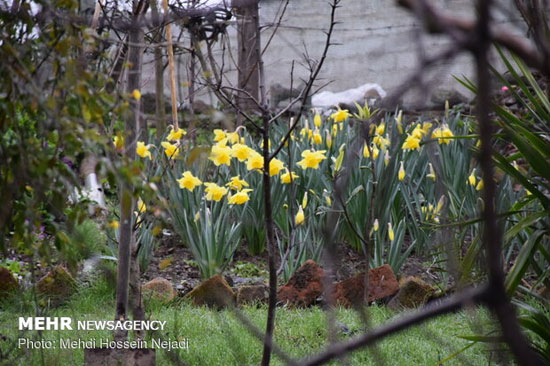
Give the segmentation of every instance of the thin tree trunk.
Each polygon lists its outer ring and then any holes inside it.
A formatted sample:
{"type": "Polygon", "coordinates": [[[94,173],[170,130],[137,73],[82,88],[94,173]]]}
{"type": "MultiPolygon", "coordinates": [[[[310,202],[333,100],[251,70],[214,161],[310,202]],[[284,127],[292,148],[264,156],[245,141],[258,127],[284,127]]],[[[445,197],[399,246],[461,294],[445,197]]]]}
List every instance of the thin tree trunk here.
{"type": "Polygon", "coordinates": [[[266,332],[261,366],[269,366],[272,350],[272,342],[275,320],[275,312],[277,297],[277,279],[275,258],[277,249],[274,239],[274,235],[271,198],[271,190],[269,170],[269,116],[264,112],[263,120],[264,122],[263,127],[264,131],[263,136],[263,152],[264,162],[263,181],[265,214],[267,237],[268,262],[269,274],[269,293],[268,316],[266,324],[266,332]]]}
{"type": "MultiPolygon", "coordinates": [[[[127,318],[127,314],[131,260],[132,258],[131,251],[135,244],[135,240],[133,232],[133,213],[135,204],[135,200],[132,194],[133,188],[127,183],[122,185],[120,195],[121,199],[120,204],[120,233],[118,259],[117,286],[116,315],[116,320],[123,320],[127,318]]],[[[143,43],[143,32],[141,28],[135,28],[129,32],[129,61],[131,65],[128,71],[128,78],[127,89],[128,93],[140,89],[141,77],[142,49],[138,45],[143,43]]],[[[127,159],[131,161],[135,159],[136,151],[135,147],[136,143],[136,138],[139,134],[140,106],[140,100],[132,98],[130,102],[130,110],[125,122],[126,136],[125,154],[127,159]]],[[[115,334],[115,338],[119,339],[123,339],[127,337],[127,333],[123,331],[115,334]]],[[[135,281],[135,272],[132,277],[132,281],[135,281]]],[[[133,299],[130,305],[134,305],[133,299]]],[[[131,286],[135,286],[134,282],[131,286]]]]}
{"type": "Polygon", "coordinates": [[[258,110],[257,105],[253,99],[259,100],[260,77],[258,65],[261,51],[257,46],[257,42],[260,36],[259,23],[259,8],[257,0],[241,0],[236,2],[236,11],[238,15],[237,27],[238,39],[238,88],[247,93],[240,92],[237,96],[237,105],[240,109],[245,111],[258,110]]]}

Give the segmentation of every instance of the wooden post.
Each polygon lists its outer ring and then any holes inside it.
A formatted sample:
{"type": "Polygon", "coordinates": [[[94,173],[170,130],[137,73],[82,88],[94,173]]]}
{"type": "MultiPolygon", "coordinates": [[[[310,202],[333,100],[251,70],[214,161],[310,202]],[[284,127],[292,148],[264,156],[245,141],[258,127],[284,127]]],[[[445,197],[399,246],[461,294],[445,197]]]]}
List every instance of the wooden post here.
{"type": "Polygon", "coordinates": [[[260,52],[257,46],[257,39],[259,36],[259,11],[258,0],[234,0],[237,17],[238,47],[238,88],[246,92],[237,95],[237,104],[240,109],[250,111],[258,111],[259,108],[254,100],[259,101],[259,68],[260,52]]]}
{"type": "MultiPolygon", "coordinates": [[[[164,96],[164,71],[162,47],[156,46],[154,50],[155,60],[155,91],[156,95],[155,99],[156,105],[156,130],[157,128],[156,135],[157,139],[160,140],[166,129],[164,96]]],[[[153,42],[160,43],[162,39],[162,29],[160,29],[160,15],[157,0],[150,0],[150,4],[153,17],[153,25],[156,29],[156,35],[153,42]]]]}
{"type": "MultiPolygon", "coordinates": [[[[174,127],[176,130],[178,127],[177,97],[176,78],[175,74],[174,59],[172,40],[171,25],[167,23],[166,28],[166,36],[168,44],[167,47],[171,87],[172,118],[174,127]]],[[[168,15],[168,4],[167,0],[163,0],[164,15],[168,15]]]]}

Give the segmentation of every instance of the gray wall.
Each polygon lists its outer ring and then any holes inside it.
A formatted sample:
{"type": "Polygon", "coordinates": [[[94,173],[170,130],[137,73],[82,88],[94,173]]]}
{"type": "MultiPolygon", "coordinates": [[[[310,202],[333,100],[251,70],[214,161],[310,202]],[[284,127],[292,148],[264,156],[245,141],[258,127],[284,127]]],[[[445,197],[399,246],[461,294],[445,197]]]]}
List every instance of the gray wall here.
{"type": "MultiPolygon", "coordinates": [[[[378,83],[390,94],[417,68],[420,50],[429,55],[440,51],[450,44],[446,37],[425,35],[418,25],[418,21],[406,11],[396,6],[393,0],[343,0],[337,14],[338,24],[332,40],[340,45],[331,47],[318,84],[331,82],[324,90],[339,91],[368,83],[378,83]]],[[[295,62],[295,86],[301,78],[306,78],[308,74],[303,64],[306,51],[310,58],[316,59],[320,57],[325,41],[324,31],[328,28],[330,8],[327,0],[290,0],[286,14],[264,57],[267,85],[278,83],[289,87],[291,64],[295,62]]],[[[472,75],[472,59],[465,54],[450,62],[444,63],[425,76],[431,81],[425,89],[410,90],[405,99],[404,103],[417,105],[428,99],[428,94],[438,89],[457,90],[467,93],[451,76],[472,75]]],[[[261,22],[265,27],[262,33],[262,42],[267,42],[273,31],[273,23],[277,18],[283,2],[279,0],[261,0],[260,5],[261,22]]],[[[511,0],[502,0],[501,9],[495,17],[503,28],[522,34],[518,13],[511,4],[511,0]]],[[[436,1],[439,6],[455,15],[473,16],[473,2],[465,0],[436,1]]],[[[146,90],[154,90],[153,64],[145,65],[144,81],[149,81],[145,86],[146,90]]],[[[185,66],[189,60],[183,55],[180,59],[180,84],[186,81],[185,66]]],[[[229,38],[232,49],[236,47],[235,29],[229,27],[229,38]]],[[[234,68],[228,75],[229,80],[236,80],[234,68]]],[[[225,62],[226,67],[231,66],[231,62],[228,58],[225,62]]],[[[166,79],[166,93],[169,94],[169,85],[166,79]]],[[[179,88],[184,97],[187,89],[179,88]]],[[[203,93],[203,99],[209,100],[208,96],[203,93]]]]}

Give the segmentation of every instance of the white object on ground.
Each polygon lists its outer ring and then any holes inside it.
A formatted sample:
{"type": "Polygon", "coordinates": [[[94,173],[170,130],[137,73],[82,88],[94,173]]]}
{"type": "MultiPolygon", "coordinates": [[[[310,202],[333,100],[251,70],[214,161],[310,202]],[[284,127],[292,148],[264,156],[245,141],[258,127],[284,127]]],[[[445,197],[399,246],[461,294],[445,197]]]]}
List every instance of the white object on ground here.
{"type": "Polygon", "coordinates": [[[351,105],[355,102],[362,103],[365,98],[369,99],[384,98],[387,94],[380,85],[373,83],[367,83],[355,88],[349,89],[339,92],[323,91],[312,96],[311,102],[313,108],[330,108],[340,104],[346,104],[351,105]]]}

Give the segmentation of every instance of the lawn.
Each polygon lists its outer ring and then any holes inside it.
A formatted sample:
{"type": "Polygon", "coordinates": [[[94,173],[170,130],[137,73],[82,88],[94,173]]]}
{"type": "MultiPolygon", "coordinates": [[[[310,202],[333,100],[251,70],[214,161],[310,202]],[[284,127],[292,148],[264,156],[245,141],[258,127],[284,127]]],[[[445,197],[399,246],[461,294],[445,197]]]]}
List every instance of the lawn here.
{"type": "MultiPolygon", "coordinates": [[[[258,365],[261,359],[262,345],[241,323],[230,310],[218,311],[194,307],[182,301],[167,305],[156,303],[147,305],[147,319],[167,321],[163,331],[147,335],[146,340],[156,339],[188,341],[189,349],[174,351],[188,365],[258,365]]],[[[383,357],[390,365],[420,365],[437,366],[441,361],[470,344],[456,335],[472,334],[477,327],[488,322],[487,313],[481,309],[468,312],[459,312],[434,319],[420,326],[413,327],[386,339],[373,348],[352,354],[348,359],[350,365],[375,365],[377,357],[383,357]]],[[[26,293],[21,297],[4,302],[0,314],[0,332],[5,339],[0,343],[0,351],[5,355],[8,350],[13,350],[5,365],[83,365],[84,351],[80,349],[59,349],[60,339],[83,340],[112,338],[111,332],[86,330],[42,331],[43,340],[52,340],[56,350],[13,349],[19,338],[39,339],[38,331],[18,331],[17,317],[34,315],[32,294],[26,293]]],[[[301,358],[320,350],[327,344],[327,334],[326,314],[319,306],[306,309],[278,308],[275,337],[276,343],[293,357],[301,358]]],[[[91,287],[82,289],[64,306],[48,311],[41,316],[66,316],[76,320],[111,320],[114,316],[114,294],[103,281],[98,281],[91,287]]],[[[339,308],[335,313],[339,331],[338,340],[345,340],[357,335],[362,328],[362,323],[356,311],[339,308]]],[[[486,365],[490,356],[485,346],[476,344],[461,352],[459,357],[450,359],[444,365],[486,365]]],[[[388,310],[383,304],[367,307],[367,314],[372,325],[378,325],[400,315],[388,310]]],[[[243,312],[257,327],[264,327],[267,310],[264,305],[244,307],[243,312]]],[[[157,350],[157,365],[172,365],[169,354],[164,350],[157,350]]],[[[276,365],[284,364],[279,358],[274,359],[276,365]]]]}

